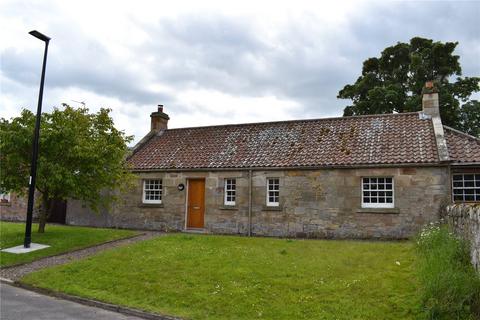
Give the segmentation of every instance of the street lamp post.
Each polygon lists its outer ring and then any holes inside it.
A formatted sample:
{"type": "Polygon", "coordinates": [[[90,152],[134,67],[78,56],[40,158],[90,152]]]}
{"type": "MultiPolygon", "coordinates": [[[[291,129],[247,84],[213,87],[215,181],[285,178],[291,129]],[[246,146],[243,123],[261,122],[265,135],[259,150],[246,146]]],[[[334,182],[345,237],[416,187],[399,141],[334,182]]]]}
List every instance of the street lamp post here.
{"type": "Polygon", "coordinates": [[[31,240],[31,234],[34,199],[37,166],[38,150],[39,141],[40,125],[42,106],[44,84],[48,47],[50,38],[35,30],[28,33],[29,34],[45,42],[45,46],[41,78],[38,102],[34,135],[32,158],[29,185],[29,191],[26,223],[24,243],[24,248],[30,248],[31,240]]]}

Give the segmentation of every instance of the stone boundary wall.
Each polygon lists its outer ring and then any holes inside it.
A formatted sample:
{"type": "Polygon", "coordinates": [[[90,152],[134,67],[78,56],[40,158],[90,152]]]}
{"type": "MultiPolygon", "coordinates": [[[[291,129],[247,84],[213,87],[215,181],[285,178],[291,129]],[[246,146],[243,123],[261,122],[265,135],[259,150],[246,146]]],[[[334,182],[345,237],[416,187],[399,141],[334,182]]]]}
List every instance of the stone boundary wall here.
{"type": "Polygon", "coordinates": [[[449,225],[453,228],[454,232],[470,242],[471,248],[472,263],[476,269],[480,272],[480,204],[451,204],[446,207],[446,217],[449,225]]]}

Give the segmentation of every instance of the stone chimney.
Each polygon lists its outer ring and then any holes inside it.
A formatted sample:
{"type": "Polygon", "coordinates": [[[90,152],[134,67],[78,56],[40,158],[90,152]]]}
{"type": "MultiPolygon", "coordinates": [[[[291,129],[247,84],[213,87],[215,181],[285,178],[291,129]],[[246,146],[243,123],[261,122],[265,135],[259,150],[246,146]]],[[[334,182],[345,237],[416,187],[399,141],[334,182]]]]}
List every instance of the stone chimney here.
{"type": "Polygon", "coordinates": [[[422,105],[423,109],[423,113],[432,117],[440,117],[438,89],[434,85],[433,81],[427,81],[423,90],[422,105]]]}
{"type": "Polygon", "coordinates": [[[169,116],[163,112],[163,105],[158,105],[158,109],[157,112],[154,112],[150,115],[151,119],[151,131],[155,132],[159,132],[167,129],[168,128],[168,124],[169,116]]]}
{"type": "Polygon", "coordinates": [[[437,146],[438,155],[440,161],[448,161],[450,160],[446,141],[443,126],[440,115],[439,102],[439,98],[438,89],[432,81],[427,81],[422,91],[423,95],[422,100],[422,105],[423,117],[427,118],[431,118],[437,146]]]}

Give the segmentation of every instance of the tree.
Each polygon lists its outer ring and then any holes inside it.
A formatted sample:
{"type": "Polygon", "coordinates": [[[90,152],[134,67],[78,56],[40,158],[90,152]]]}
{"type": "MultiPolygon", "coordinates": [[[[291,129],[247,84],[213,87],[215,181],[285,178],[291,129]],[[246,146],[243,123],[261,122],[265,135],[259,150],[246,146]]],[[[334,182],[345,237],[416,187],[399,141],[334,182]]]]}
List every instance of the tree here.
{"type": "Polygon", "coordinates": [[[354,84],[345,85],[343,89],[339,91],[338,98],[352,100],[353,104],[344,108],[344,116],[374,114],[383,114],[397,112],[411,112],[421,110],[422,89],[426,81],[434,80],[439,92],[441,117],[444,124],[479,136],[478,121],[478,114],[472,112],[478,108],[479,101],[469,99],[472,94],[479,91],[480,77],[461,77],[461,68],[458,55],[453,54],[458,42],[452,42],[443,43],[418,37],[411,39],[409,43],[398,43],[383,50],[380,57],[373,57],[364,61],[361,75],[354,84]],[[477,119],[472,121],[472,116],[477,119]]]}
{"type": "MultiPolygon", "coordinates": [[[[103,190],[121,189],[127,186],[132,177],[126,167],[127,143],[132,140],[132,136],[127,136],[121,131],[115,129],[113,121],[109,114],[111,110],[102,108],[98,113],[90,113],[86,107],[75,109],[63,103],[63,109],[56,108],[50,113],[42,113],[36,189],[41,196],[41,204],[39,208],[39,232],[44,232],[47,219],[50,214],[54,201],[71,198],[85,201],[95,210],[102,206],[108,206],[116,197],[114,193],[107,195],[100,195],[103,190]]],[[[25,194],[28,184],[29,178],[35,115],[31,112],[24,109],[19,117],[13,118],[9,121],[3,118],[0,119],[0,187],[2,191],[16,192],[20,194],[25,194]]]]}

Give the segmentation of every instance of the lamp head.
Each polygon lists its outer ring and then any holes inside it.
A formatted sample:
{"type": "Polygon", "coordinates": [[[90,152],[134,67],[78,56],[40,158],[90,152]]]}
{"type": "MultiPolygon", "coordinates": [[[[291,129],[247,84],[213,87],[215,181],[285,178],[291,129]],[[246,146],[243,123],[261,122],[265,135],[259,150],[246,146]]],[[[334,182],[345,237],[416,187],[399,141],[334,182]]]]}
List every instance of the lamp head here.
{"type": "Polygon", "coordinates": [[[51,38],[35,30],[31,31],[30,30],[29,34],[43,41],[48,42],[51,38]]]}

